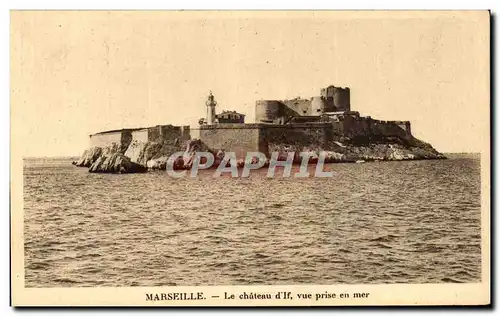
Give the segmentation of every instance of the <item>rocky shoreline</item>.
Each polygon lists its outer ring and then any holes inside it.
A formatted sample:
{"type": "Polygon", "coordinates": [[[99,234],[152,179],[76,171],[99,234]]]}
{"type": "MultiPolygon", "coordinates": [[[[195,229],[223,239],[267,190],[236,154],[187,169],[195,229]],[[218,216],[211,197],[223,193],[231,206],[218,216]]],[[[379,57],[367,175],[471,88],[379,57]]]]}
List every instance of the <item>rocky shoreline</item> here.
{"type": "MultiPolygon", "coordinates": [[[[119,146],[101,147],[93,147],[85,150],[79,160],[72,163],[77,166],[89,168],[89,172],[96,173],[143,173],[149,170],[165,170],[168,159],[173,153],[180,152],[184,153],[183,157],[178,157],[174,163],[174,169],[191,169],[196,152],[211,152],[215,158],[214,166],[218,166],[225,155],[224,151],[214,152],[199,140],[193,139],[184,143],[163,141],[157,142],[132,142],[126,149],[119,146]]],[[[285,160],[289,152],[295,152],[294,163],[301,163],[300,152],[305,151],[311,152],[310,163],[315,163],[321,151],[325,156],[325,163],[352,163],[356,162],[417,160],[438,159],[447,159],[444,155],[435,150],[432,146],[415,138],[410,142],[397,139],[388,140],[388,139],[371,142],[364,140],[353,141],[348,139],[343,142],[338,141],[332,142],[321,148],[317,147],[301,148],[292,144],[269,144],[269,152],[279,152],[278,160],[285,160]]],[[[242,158],[238,162],[238,166],[242,166],[244,162],[242,158]]]]}

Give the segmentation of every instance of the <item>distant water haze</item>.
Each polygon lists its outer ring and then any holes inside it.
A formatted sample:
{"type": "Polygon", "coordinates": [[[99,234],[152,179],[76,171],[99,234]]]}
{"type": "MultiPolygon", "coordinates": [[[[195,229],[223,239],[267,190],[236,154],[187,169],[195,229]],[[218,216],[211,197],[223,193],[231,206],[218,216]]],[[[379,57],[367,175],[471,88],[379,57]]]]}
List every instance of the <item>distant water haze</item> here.
{"type": "Polygon", "coordinates": [[[433,160],[327,165],[336,174],[331,178],[265,178],[266,170],[252,172],[250,178],[236,179],[227,176],[213,179],[211,171],[200,171],[200,177],[175,179],[166,175],[165,171],[120,175],[89,173],[87,169],[72,166],[69,161],[53,159],[25,159],[24,172],[24,225],[25,287],[159,286],[182,285],[318,284],[440,283],[479,282],[481,277],[480,162],[478,155],[454,155],[446,160],[433,160]]]}
{"type": "Polygon", "coordinates": [[[480,152],[489,131],[489,42],[487,36],[490,25],[478,18],[489,12],[426,12],[418,18],[405,12],[378,13],[359,12],[346,18],[345,12],[175,12],[25,11],[11,13],[11,81],[12,131],[17,143],[28,144],[20,149],[22,156],[58,156],[79,155],[89,144],[88,135],[100,131],[130,127],[154,126],[160,124],[194,125],[206,114],[205,98],[211,89],[218,103],[217,111],[236,110],[245,114],[249,123],[254,120],[255,100],[318,96],[321,88],[331,84],[351,88],[351,108],[365,115],[384,120],[410,120],[415,137],[430,143],[440,152],[480,152]]]}

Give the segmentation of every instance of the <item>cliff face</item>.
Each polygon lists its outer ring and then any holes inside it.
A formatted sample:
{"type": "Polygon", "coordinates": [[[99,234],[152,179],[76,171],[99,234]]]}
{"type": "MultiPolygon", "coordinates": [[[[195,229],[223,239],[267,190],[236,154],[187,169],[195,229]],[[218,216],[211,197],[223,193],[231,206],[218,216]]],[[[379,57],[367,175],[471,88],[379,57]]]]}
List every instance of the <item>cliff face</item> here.
{"type": "Polygon", "coordinates": [[[429,144],[419,140],[410,135],[403,137],[373,137],[369,138],[361,137],[350,138],[345,136],[339,137],[335,140],[324,143],[318,143],[309,145],[304,143],[303,139],[298,138],[294,140],[282,141],[273,141],[268,143],[269,152],[296,152],[297,156],[302,151],[314,152],[318,155],[322,150],[326,153],[328,162],[351,162],[360,160],[369,161],[387,161],[410,160],[433,159],[442,159],[447,158],[429,144]]]}
{"type": "Polygon", "coordinates": [[[146,166],[148,161],[171,155],[176,152],[183,151],[185,150],[185,145],[178,141],[159,140],[157,141],[151,141],[145,142],[133,141],[125,151],[125,156],[130,157],[131,161],[142,165],[146,166]]]}
{"type": "Polygon", "coordinates": [[[100,147],[96,146],[85,150],[79,160],[75,164],[76,166],[83,167],[91,167],[93,163],[101,157],[110,155],[116,153],[120,152],[120,147],[117,145],[110,145],[112,146],[100,147]]]}
{"type": "MultiPolygon", "coordinates": [[[[199,140],[192,140],[183,142],[163,140],[142,142],[138,141],[132,141],[126,149],[120,145],[115,145],[99,147],[97,146],[85,150],[80,159],[74,163],[76,166],[89,168],[89,172],[104,173],[131,173],[144,172],[148,169],[158,169],[165,170],[168,158],[173,154],[179,152],[184,152],[183,157],[179,157],[175,162],[174,167],[177,169],[189,169],[192,165],[195,152],[211,152],[211,150],[199,140]]],[[[217,154],[212,152],[216,156],[217,154]]]]}
{"type": "Polygon", "coordinates": [[[361,160],[368,161],[390,161],[411,160],[434,159],[444,159],[446,157],[431,147],[410,147],[395,143],[378,144],[356,145],[338,142],[334,142],[323,148],[315,146],[298,147],[291,144],[270,144],[270,151],[284,153],[280,155],[285,157],[285,153],[291,152],[295,152],[296,162],[299,162],[300,158],[299,154],[301,151],[314,153],[317,158],[322,151],[326,156],[326,162],[353,162],[361,160]]]}
{"type": "Polygon", "coordinates": [[[100,173],[142,173],[147,171],[147,168],[139,164],[132,162],[129,158],[118,152],[110,154],[101,156],[90,166],[89,172],[100,173]]]}

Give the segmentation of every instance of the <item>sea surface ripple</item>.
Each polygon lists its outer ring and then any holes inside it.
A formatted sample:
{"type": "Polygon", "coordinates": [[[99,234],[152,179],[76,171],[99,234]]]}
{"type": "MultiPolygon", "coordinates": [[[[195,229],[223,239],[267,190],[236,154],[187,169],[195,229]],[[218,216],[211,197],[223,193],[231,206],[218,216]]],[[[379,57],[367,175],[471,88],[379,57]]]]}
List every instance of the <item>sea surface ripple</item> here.
{"type": "Polygon", "coordinates": [[[266,171],[252,172],[250,178],[212,178],[213,171],[203,171],[199,177],[174,179],[161,172],[123,175],[91,174],[84,168],[73,167],[68,160],[26,159],[24,169],[24,221],[25,287],[157,286],[196,285],[412,283],[479,282],[481,275],[480,196],[480,159],[476,156],[440,160],[328,165],[335,173],[332,178],[266,178],[266,171]]]}

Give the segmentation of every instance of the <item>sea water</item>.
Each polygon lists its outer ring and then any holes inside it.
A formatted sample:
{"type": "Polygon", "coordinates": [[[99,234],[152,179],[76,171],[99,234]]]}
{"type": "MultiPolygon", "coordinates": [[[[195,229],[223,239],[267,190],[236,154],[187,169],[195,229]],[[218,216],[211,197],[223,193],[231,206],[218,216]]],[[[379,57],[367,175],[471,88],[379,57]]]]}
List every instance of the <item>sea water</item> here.
{"type": "Polygon", "coordinates": [[[410,283],[479,282],[481,274],[480,201],[480,156],[454,156],[446,160],[411,161],[328,165],[335,174],[330,178],[266,178],[267,170],[252,171],[249,178],[213,177],[213,171],[201,170],[198,177],[171,178],[163,170],[144,174],[94,174],[72,165],[69,159],[24,159],[24,220],[25,282],[27,287],[146,286],[199,285],[410,283]]]}

